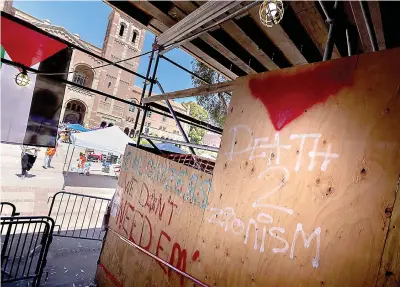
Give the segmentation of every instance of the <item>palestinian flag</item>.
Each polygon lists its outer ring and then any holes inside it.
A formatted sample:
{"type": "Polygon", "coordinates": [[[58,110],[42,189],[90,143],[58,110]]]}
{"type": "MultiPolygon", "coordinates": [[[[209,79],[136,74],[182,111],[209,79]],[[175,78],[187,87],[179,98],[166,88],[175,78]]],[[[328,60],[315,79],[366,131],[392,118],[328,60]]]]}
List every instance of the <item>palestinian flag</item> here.
{"type": "Polygon", "coordinates": [[[16,20],[11,16],[1,14],[1,57],[34,69],[39,70],[38,74],[27,72],[29,82],[21,74],[22,70],[10,65],[2,63],[0,72],[1,76],[1,142],[39,146],[49,146],[54,147],[56,143],[58,124],[65,92],[66,85],[60,82],[60,78],[67,79],[72,50],[65,44],[30,28],[21,24],[22,20],[16,20]],[[39,73],[60,73],[63,75],[52,76],[42,75],[39,73]]]}

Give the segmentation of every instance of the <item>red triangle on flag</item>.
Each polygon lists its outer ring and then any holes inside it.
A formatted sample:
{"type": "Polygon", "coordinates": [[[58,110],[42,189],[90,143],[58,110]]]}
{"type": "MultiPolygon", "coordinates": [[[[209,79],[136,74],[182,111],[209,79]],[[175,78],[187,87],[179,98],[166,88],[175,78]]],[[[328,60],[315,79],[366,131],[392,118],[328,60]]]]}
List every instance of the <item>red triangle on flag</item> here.
{"type": "Polygon", "coordinates": [[[25,66],[30,67],[48,58],[67,47],[67,45],[13,21],[5,17],[1,17],[1,44],[4,48],[12,60],[25,66]]]}

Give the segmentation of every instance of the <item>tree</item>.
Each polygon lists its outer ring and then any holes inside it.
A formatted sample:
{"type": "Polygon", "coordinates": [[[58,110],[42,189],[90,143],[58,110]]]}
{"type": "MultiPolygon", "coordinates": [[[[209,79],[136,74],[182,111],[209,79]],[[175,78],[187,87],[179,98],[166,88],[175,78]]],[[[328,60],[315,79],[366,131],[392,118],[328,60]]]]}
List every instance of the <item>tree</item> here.
{"type": "MultiPolygon", "coordinates": [[[[188,109],[189,109],[189,115],[194,118],[199,120],[204,121],[208,120],[208,113],[201,106],[194,102],[186,102],[188,103],[183,103],[184,107],[188,109]]],[[[189,137],[191,142],[193,143],[200,144],[202,141],[203,137],[205,133],[205,130],[200,128],[191,126],[189,132],[189,137]]]]}
{"type": "MultiPolygon", "coordinates": [[[[222,128],[224,124],[227,115],[230,96],[225,93],[218,93],[205,96],[196,96],[197,103],[201,106],[208,112],[213,123],[222,128]]],[[[224,77],[217,72],[201,62],[195,60],[191,62],[192,64],[192,71],[197,75],[208,82],[212,84],[227,81],[224,77]]],[[[191,77],[193,85],[196,87],[206,84],[205,82],[199,79],[192,75],[191,77]]]]}

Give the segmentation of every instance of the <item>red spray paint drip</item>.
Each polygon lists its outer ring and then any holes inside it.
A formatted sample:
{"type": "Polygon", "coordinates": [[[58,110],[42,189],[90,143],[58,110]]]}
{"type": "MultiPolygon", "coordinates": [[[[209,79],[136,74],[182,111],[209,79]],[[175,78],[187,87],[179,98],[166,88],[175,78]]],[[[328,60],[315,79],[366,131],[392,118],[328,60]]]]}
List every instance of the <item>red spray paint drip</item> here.
{"type": "Polygon", "coordinates": [[[261,100],[268,112],[275,130],[279,131],[291,122],[303,114],[306,110],[319,103],[324,103],[330,95],[335,95],[342,89],[353,84],[353,79],[357,61],[357,56],[348,58],[321,63],[313,67],[307,68],[292,74],[275,73],[270,75],[267,74],[265,78],[258,78],[250,79],[249,86],[252,96],[261,100]]]}
{"type": "Polygon", "coordinates": [[[25,66],[30,67],[52,56],[63,49],[67,47],[67,45],[31,29],[4,17],[1,17],[1,44],[4,48],[12,60],[25,66]]]}

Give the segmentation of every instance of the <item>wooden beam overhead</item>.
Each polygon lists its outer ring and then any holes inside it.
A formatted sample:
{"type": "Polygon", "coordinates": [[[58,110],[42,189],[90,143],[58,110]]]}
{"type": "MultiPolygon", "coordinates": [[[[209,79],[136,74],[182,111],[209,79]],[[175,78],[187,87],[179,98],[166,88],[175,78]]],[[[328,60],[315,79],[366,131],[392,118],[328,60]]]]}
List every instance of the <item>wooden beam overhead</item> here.
{"type": "MultiPolygon", "coordinates": [[[[315,5],[319,5],[313,1],[291,1],[290,4],[299,20],[310,36],[316,46],[322,55],[324,54],[326,44],[328,37],[328,30],[323,19],[317,9],[315,5]]],[[[335,45],[332,55],[333,59],[342,57],[341,56],[335,45]]]]}
{"type": "Polygon", "coordinates": [[[173,2],[177,7],[183,11],[188,12],[186,13],[191,13],[197,9],[198,8],[189,1],[173,1],[173,2]]]}
{"type": "MultiPolygon", "coordinates": [[[[243,61],[217,40],[208,33],[205,33],[199,37],[216,50],[223,55],[239,68],[248,74],[254,74],[257,72],[249,66],[252,64],[246,63],[243,61]]],[[[182,12],[175,11],[174,16],[176,16],[177,21],[181,20],[185,17],[192,11],[197,8],[195,5],[190,2],[185,2],[185,5],[181,5],[182,9],[187,9],[182,12]]],[[[234,78],[233,76],[229,78],[234,78]]]]}
{"type": "Polygon", "coordinates": [[[381,16],[380,5],[379,1],[369,1],[368,4],[373,24],[376,36],[378,43],[379,50],[385,50],[386,48],[382,22],[381,16]]]}
{"type": "Polygon", "coordinates": [[[265,35],[260,35],[260,37],[269,37],[274,43],[283,53],[288,60],[294,65],[298,65],[307,64],[308,62],[290,39],[286,33],[279,24],[271,28],[268,28],[261,23],[259,17],[259,5],[249,10],[251,16],[258,26],[264,31],[265,35]]]}
{"type": "MultiPolygon", "coordinates": [[[[225,47],[218,41],[208,33],[204,33],[200,38],[205,41],[212,47],[230,61],[246,73],[251,74],[257,73],[248,65],[249,64],[244,62],[225,47]]],[[[185,14],[178,13],[174,13],[175,19],[171,18],[171,16],[164,13],[156,7],[149,2],[145,1],[131,1],[130,3],[136,6],[155,18],[159,20],[163,23],[170,28],[176,23],[181,20],[183,20],[179,18],[188,14],[184,10],[185,14]]],[[[234,78],[238,76],[236,75],[234,77],[228,75],[232,75],[232,72],[226,73],[228,67],[220,68],[224,66],[220,64],[214,60],[208,64],[214,67],[222,73],[226,75],[230,78],[234,78]]],[[[201,54],[197,55],[202,58],[206,61],[201,54]]],[[[187,43],[183,46],[189,47],[191,45],[186,45],[187,43]]],[[[213,58],[209,56],[208,58],[213,58]]],[[[205,53],[202,54],[205,55],[205,53]]]]}
{"type": "Polygon", "coordinates": [[[175,24],[166,31],[157,37],[156,41],[160,45],[166,45],[170,43],[175,42],[189,35],[197,29],[203,26],[206,26],[216,18],[223,15],[230,10],[240,4],[240,1],[209,1],[191,13],[187,14],[184,18],[181,19],[175,24]]]}
{"type": "MultiPolygon", "coordinates": [[[[182,47],[183,50],[190,54],[197,59],[205,62],[209,66],[214,69],[218,71],[228,79],[235,79],[239,77],[230,70],[218,62],[213,59],[212,57],[205,53],[194,45],[190,43],[185,43],[182,47]]],[[[144,1],[137,1],[129,3],[136,6],[141,9],[149,9],[145,12],[154,18],[150,21],[150,25],[154,27],[153,31],[154,31],[156,35],[165,31],[169,28],[164,22],[156,17],[156,15],[163,15],[162,18],[172,25],[177,21],[164,14],[164,13],[149,3],[144,1]]],[[[177,14],[178,17],[185,16],[178,13],[182,13],[180,10],[177,14]]]]}
{"type": "Polygon", "coordinates": [[[226,81],[228,82],[216,83],[218,84],[205,85],[194,88],[187,89],[163,94],[155,96],[151,96],[143,99],[143,103],[147,104],[149,103],[180,98],[184,98],[196,96],[204,96],[216,93],[228,92],[232,91],[235,85],[235,81],[226,81]]]}
{"type": "Polygon", "coordinates": [[[244,48],[262,64],[266,68],[269,70],[275,70],[280,68],[259,48],[242,30],[241,30],[239,26],[234,23],[234,22],[230,20],[221,24],[221,28],[222,28],[244,48]]]}
{"type": "Polygon", "coordinates": [[[248,74],[256,74],[257,72],[250,67],[251,63],[246,63],[241,59],[234,54],[226,47],[208,33],[206,33],[202,35],[201,34],[200,38],[205,41],[216,50],[226,57],[228,59],[242,70],[248,74]]]}
{"type": "Polygon", "coordinates": [[[164,24],[168,26],[169,27],[173,26],[176,22],[176,21],[162,11],[160,10],[149,2],[147,1],[130,1],[131,4],[137,7],[146,13],[159,20],[164,24]]]}

